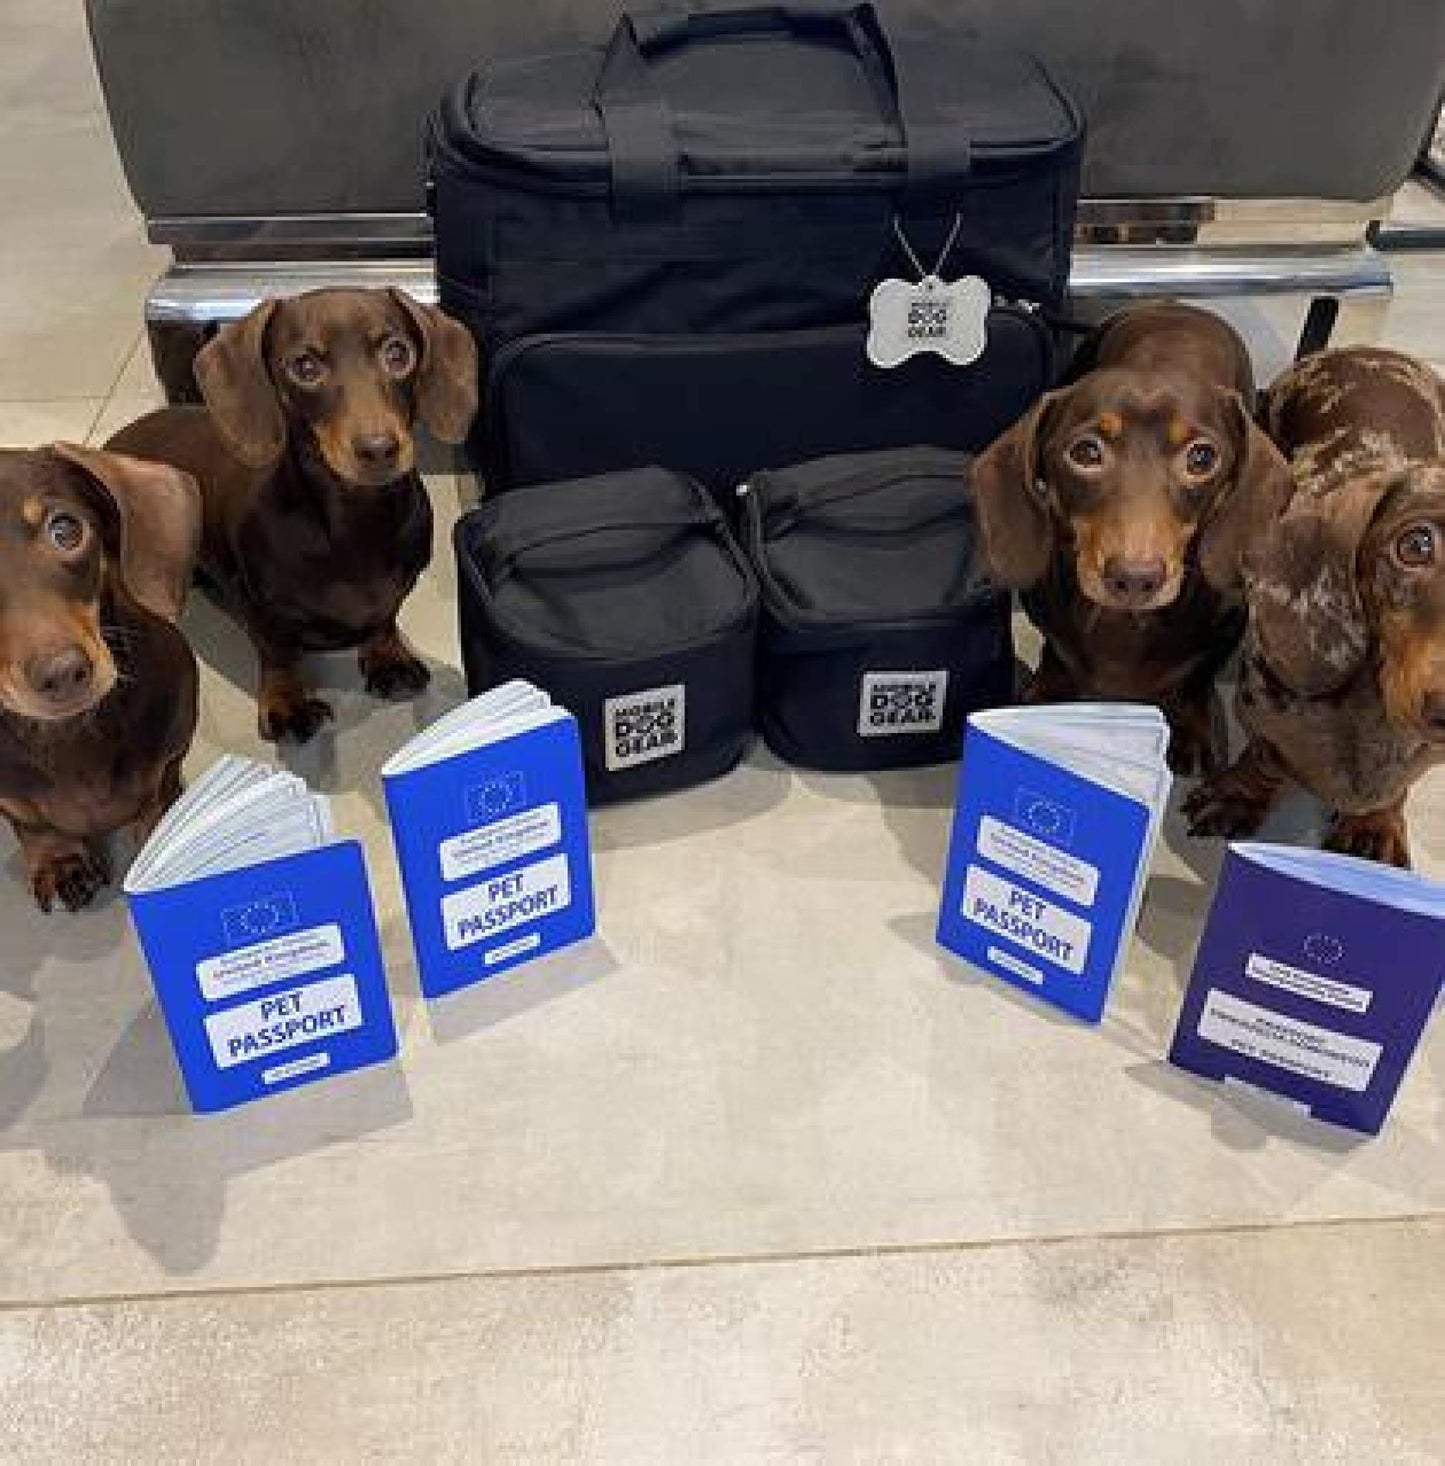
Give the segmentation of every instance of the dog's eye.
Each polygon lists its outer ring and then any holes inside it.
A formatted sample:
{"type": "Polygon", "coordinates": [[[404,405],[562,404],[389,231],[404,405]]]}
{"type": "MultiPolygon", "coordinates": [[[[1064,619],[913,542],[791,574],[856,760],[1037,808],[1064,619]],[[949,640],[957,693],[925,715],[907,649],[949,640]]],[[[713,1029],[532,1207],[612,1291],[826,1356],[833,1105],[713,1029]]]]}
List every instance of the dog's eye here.
{"type": "Polygon", "coordinates": [[[1188,473],[1197,477],[1203,477],[1213,472],[1219,463],[1219,452],[1213,443],[1200,438],[1189,444],[1185,454],[1185,462],[1188,473]]]}
{"type": "Polygon", "coordinates": [[[1099,439],[1090,434],[1077,439],[1069,445],[1065,455],[1074,467],[1087,471],[1099,468],[1104,460],[1104,449],[1099,439]]]}
{"type": "Polygon", "coordinates": [[[303,386],[309,387],[317,385],[324,375],[324,367],[319,357],[311,352],[304,352],[290,359],[286,366],[293,379],[303,386]]]}
{"type": "Polygon", "coordinates": [[[1396,553],[1402,564],[1412,567],[1421,567],[1431,565],[1436,558],[1438,537],[1435,528],[1428,524],[1419,524],[1406,529],[1398,538],[1396,544],[1396,553]]]}
{"type": "Polygon", "coordinates": [[[46,535],[55,547],[64,552],[74,551],[79,548],[85,538],[85,525],[76,515],[61,511],[51,515],[45,526],[46,535]]]}
{"type": "Polygon", "coordinates": [[[414,351],[409,342],[399,337],[393,337],[386,340],[381,349],[382,362],[389,373],[400,376],[408,372],[414,364],[414,351]]]}

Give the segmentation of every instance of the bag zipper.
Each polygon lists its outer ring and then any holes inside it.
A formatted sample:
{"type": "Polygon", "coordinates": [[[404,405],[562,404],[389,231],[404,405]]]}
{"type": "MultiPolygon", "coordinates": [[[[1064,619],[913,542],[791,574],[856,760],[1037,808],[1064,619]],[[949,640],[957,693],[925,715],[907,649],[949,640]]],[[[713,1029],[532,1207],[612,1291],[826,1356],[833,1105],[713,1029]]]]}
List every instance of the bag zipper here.
{"type": "Polygon", "coordinates": [[[827,635],[839,643],[847,644],[879,632],[936,629],[974,618],[984,608],[1009,600],[1008,594],[984,578],[978,584],[977,593],[961,604],[870,623],[860,630],[856,615],[810,611],[799,606],[787,595],[773,574],[762,536],[762,507],[746,481],[736,492],[745,507],[739,518],[743,553],[752,565],[762,592],[762,608],[787,632],[807,633],[814,636],[827,635]]]}
{"type": "MultiPolygon", "coordinates": [[[[500,400],[508,372],[524,355],[553,346],[579,343],[650,347],[666,341],[699,350],[756,342],[773,348],[791,343],[812,341],[831,334],[841,339],[866,334],[867,324],[861,321],[839,325],[738,333],[694,334],[689,333],[545,332],[514,338],[492,355],[486,371],[484,422],[490,435],[505,419],[500,400]]],[[[1035,337],[1035,347],[1041,350],[1039,335],[1052,339],[1039,313],[1013,301],[1006,301],[994,308],[1014,312],[1012,319],[1028,325],[1035,337]]],[[[511,445],[504,437],[489,437],[488,459],[492,466],[500,470],[510,461],[511,445]]],[[[1046,379],[1052,371],[1052,345],[1043,368],[1046,379]]]]}
{"type": "MultiPolygon", "coordinates": [[[[741,626],[757,617],[761,609],[761,590],[751,562],[741,546],[713,536],[739,575],[743,596],[741,610],[723,626],[688,641],[650,651],[631,653],[593,651],[583,648],[567,648],[566,655],[575,662],[591,665],[629,667],[696,651],[730,640],[741,626]]],[[[487,626],[487,634],[494,635],[518,653],[535,656],[540,652],[550,656],[561,655],[555,646],[529,639],[526,633],[498,603],[493,587],[472,555],[466,538],[471,532],[464,520],[459,521],[454,533],[455,546],[461,551],[458,575],[471,582],[487,626]]]]}
{"type": "MultiPolygon", "coordinates": [[[[596,331],[544,332],[517,337],[500,348],[491,358],[487,372],[487,404],[489,420],[495,421],[496,399],[503,377],[519,358],[533,351],[559,345],[578,343],[628,347],[650,347],[665,343],[700,352],[755,342],[774,347],[817,340],[830,333],[840,336],[867,332],[866,320],[837,325],[744,332],[706,333],[669,332],[653,333],[596,331]]],[[[1031,322],[1040,321],[1040,304],[997,296],[994,309],[1006,310],[1015,309],[1031,322]]]]}

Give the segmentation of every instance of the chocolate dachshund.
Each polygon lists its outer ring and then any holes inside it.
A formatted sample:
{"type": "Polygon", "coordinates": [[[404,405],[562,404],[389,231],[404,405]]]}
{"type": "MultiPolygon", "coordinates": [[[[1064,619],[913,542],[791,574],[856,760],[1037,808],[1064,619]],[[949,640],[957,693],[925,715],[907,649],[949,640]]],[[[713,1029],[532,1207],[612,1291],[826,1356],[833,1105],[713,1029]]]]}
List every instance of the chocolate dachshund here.
{"type": "Polygon", "coordinates": [[[171,463],[195,475],[206,506],[200,568],[255,644],[259,665],[259,730],[264,739],[307,741],[333,713],[308,685],[300,667],[305,653],[356,647],[367,690],[380,697],[415,695],[428,683],[428,670],[404,641],[396,623],[399,609],[432,556],[432,510],[416,464],[413,428],[419,418],[445,443],[463,440],[477,408],[477,356],[471,335],[461,324],[397,290],[319,290],[288,300],[267,299],[240,321],[226,325],[196,358],[195,372],[207,406],[163,408],[122,430],[108,446],[171,463]]]}

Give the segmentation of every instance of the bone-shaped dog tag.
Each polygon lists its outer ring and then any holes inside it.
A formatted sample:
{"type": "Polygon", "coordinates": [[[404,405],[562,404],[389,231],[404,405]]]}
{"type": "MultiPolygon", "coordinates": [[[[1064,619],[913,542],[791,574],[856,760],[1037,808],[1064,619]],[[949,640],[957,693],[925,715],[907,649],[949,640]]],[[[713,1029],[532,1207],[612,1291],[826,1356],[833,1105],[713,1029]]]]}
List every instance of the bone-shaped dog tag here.
{"type": "Polygon", "coordinates": [[[931,274],[913,284],[898,278],[885,279],[875,287],[869,302],[870,326],[866,349],[870,361],[878,367],[891,368],[919,353],[933,352],[960,366],[971,364],[983,354],[987,341],[987,315],[993,300],[990,288],[982,278],[970,275],[949,283],[931,274]]]}

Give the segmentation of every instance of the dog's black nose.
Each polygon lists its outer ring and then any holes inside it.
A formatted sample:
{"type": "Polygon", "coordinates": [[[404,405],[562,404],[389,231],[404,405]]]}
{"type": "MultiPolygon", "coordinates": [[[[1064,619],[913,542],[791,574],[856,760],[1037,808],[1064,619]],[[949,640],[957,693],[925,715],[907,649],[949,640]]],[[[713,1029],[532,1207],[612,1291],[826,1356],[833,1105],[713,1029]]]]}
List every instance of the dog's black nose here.
{"type": "Polygon", "coordinates": [[[1165,584],[1168,572],[1166,563],[1162,558],[1140,559],[1127,559],[1123,557],[1111,557],[1104,566],[1104,579],[1110,591],[1122,600],[1133,601],[1147,600],[1158,594],[1165,584]]]}
{"type": "Polygon", "coordinates": [[[79,646],[71,646],[60,651],[33,658],[27,668],[27,675],[33,689],[49,702],[63,705],[75,699],[89,687],[94,671],[91,660],[79,646]]]}
{"type": "Polygon", "coordinates": [[[387,431],[382,433],[359,435],[353,440],[353,449],[360,464],[369,470],[384,471],[393,468],[399,460],[401,447],[400,440],[394,432],[387,431]]]}
{"type": "Polygon", "coordinates": [[[1426,722],[1436,736],[1445,736],[1445,691],[1438,690],[1427,693],[1424,698],[1423,711],[1426,722]]]}

